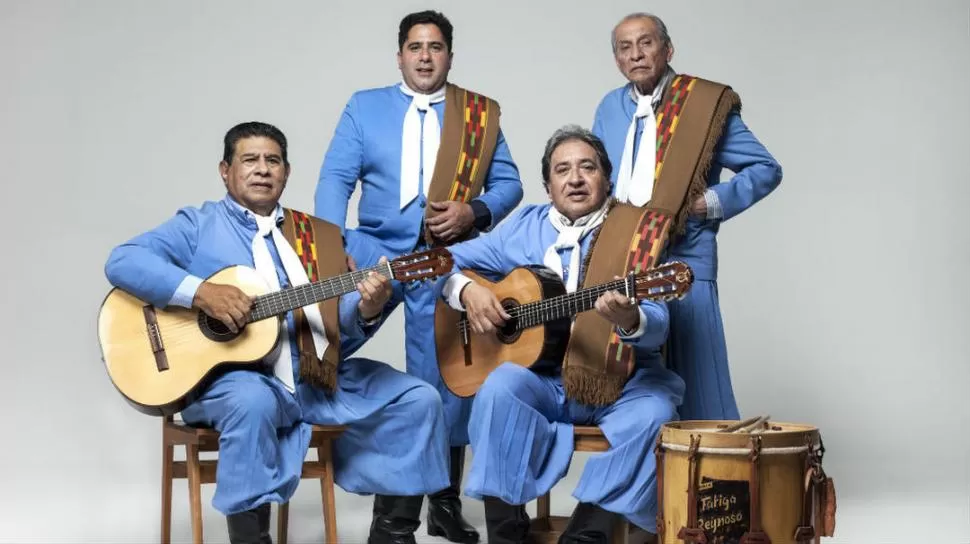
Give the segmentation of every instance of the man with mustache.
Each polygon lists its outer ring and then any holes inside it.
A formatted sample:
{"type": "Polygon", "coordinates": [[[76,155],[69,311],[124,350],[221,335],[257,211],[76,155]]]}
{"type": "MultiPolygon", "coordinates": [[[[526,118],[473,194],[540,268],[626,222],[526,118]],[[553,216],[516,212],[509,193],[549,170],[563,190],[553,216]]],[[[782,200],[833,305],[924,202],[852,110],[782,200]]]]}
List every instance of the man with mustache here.
{"type": "MultiPolygon", "coordinates": [[[[348,358],[376,330],[392,292],[389,280],[372,272],[348,295],[286,313],[278,350],[266,358],[264,367],[229,371],[218,376],[181,414],[185,422],[220,431],[220,449],[213,506],[226,516],[232,544],[269,544],[270,502],[288,502],[298,486],[313,424],[348,425],[347,429],[334,443],[335,482],[349,493],[421,496],[448,486],[444,420],[440,398],[434,388],[383,363],[363,358],[348,358]]],[[[204,280],[229,265],[253,266],[272,291],[345,272],[348,261],[338,227],[278,204],[290,171],[285,135],[274,126],[254,121],[233,126],[224,136],[224,156],[218,167],[228,193],[222,200],[180,209],[171,220],[113,249],[104,270],[111,283],[158,307],[177,306],[197,309],[219,320],[234,332],[244,327],[254,300],[237,287],[204,280]]],[[[383,524],[372,524],[369,544],[400,542],[383,524]]],[[[350,238],[347,251],[354,254],[354,242],[350,238]]]]}
{"type": "MultiPolygon", "coordinates": [[[[663,366],[660,350],[667,336],[668,312],[664,302],[641,301],[638,305],[617,291],[608,291],[597,298],[594,310],[576,316],[564,361],[541,361],[529,369],[507,362],[492,371],[475,395],[469,426],[473,458],[465,490],[467,495],[484,501],[488,538],[490,544],[527,542],[530,522],[524,505],[549,491],[566,474],[573,454],[574,424],[599,426],[611,445],[610,451],[590,456],[573,496],[579,501],[559,542],[611,542],[616,521],[621,516],[650,533],[656,533],[657,495],[653,446],[661,425],[674,419],[685,388],[681,379],[663,366]],[[596,345],[594,328],[605,319],[605,333],[615,332],[632,353],[623,359],[623,368],[616,370],[604,344],[596,345]]],[[[525,206],[488,234],[450,247],[457,269],[473,269],[490,275],[506,275],[518,266],[545,265],[563,279],[567,292],[573,292],[595,275],[613,278],[624,271],[611,269],[616,255],[631,255],[631,246],[656,259],[661,241],[655,242],[637,207],[615,204],[609,196],[611,164],[601,141],[585,129],[569,125],[555,132],[547,143],[541,163],[549,203],[525,206]]],[[[440,280],[441,296],[453,309],[466,311],[474,334],[491,334],[510,318],[493,292],[458,272],[440,280]]]]}
{"type": "MultiPolygon", "coordinates": [[[[406,15],[399,24],[397,61],[403,81],[394,85],[355,92],[345,107],[322,164],[315,199],[315,214],[345,228],[349,199],[360,179],[359,227],[355,231],[374,248],[370,259],[363,257],[359,264],[367,267],[381,254],[401,254],[435,245],[448,245],[489,230],[501,221],[520,201],[523,193],[517,169],[499,125],[499,106],[494,100],[447,82],[453,56],[453,26],[444,15],[431,10],[406,15]]],[[[434,296],[429,285],[396,287],[392,304],[405,303],[407,372],[437,387],[444,405],[449,432],[451,485],[440,493],[429,496],[428,532],[455,542],[475,543],[480,536],[462,517],[459,494],[471,401],[457,398],[442,384],[434,350],[434,296]]],[[[421,508],[421,499],[399,498],[374,504],[382,516],[378,520],[400,535],[411,535],[418,525],[412,522],[421,508]]]]}
{"type": "Polygon", "coordinates": [[[593,132],[602,139],[612,162],[617,166],[612,177],[617,199],[638,206],[653,204],[659,197],[668,203],[666,212],[672,221],[667,258],[688,263],[695,273],[695,282],[686,299],[670,303],[671,330],[667,355],[668,365],[685,380],[687,388],[679,416],[683,419],[739,419],[739,413],[731,383],[726,345],[717,292],[717,236],[721,223],[745,211],[773,191],[782,179],[782,168],[742,121],[740,114],[740,99],[730,87],[684,74],[677,74],[669,64],[675,51],[665,23],[653,14],[635,13],[625,17],[614,27],[611,38],[615,63],[629,83],[606,94],[595,112],[593,132]],[[729,181],[718,183],[723,168],[735,173],[729,181]]]}

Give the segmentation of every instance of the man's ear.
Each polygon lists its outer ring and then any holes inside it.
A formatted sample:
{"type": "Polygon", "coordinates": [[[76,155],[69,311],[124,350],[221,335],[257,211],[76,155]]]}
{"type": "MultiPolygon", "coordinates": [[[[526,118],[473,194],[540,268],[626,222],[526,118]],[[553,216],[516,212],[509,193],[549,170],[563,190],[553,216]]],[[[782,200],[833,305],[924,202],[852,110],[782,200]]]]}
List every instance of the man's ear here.
{"type": "Polygon", "coordinates": [[[229,164],[224,160],[220,162],[218,167],[220,175],[225,185],[228,185],[228,172],[229,164]]]}

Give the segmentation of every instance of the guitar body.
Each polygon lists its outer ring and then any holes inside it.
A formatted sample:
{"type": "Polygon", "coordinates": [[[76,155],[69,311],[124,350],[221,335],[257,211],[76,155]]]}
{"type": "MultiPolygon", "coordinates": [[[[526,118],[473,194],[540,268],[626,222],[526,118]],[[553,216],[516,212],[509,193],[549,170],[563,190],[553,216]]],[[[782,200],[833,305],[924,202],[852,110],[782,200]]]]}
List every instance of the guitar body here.
{"type": "MultiPolygon", "coordinates": [[[[458,328],[464,312],[454,310],[446,302],[439,300],[436,307],[435,318],[436,349],[440,373],[445,384],[458,397],[472,397],[491,371],[503,363],[508,362],[536,370],[546,370],[536,365],[546,361],[558,365],[564,356],[569,337],[571,318],[565,318],[515,331],[515,319],[509,320],[502,329],[489,334],[476,334],[469,329],[465,335],[458,328]]],[[[518,267],[496,283],[470,271],[463,271],[464,275],[493,292],[506,309],[551,298],[565,293],[565,286],[556,274],[542,266],[518,267]]]]}
{"type": "MultiPolygon", "coordinates": [[[[200,311],[176,307],[164,309],[156,308],[116,287],[109,292],[99,312],[98,331],[103,360],[112,383],[135,408],[150,415],[168,415],[176,413],[195,400],[212,380],[224,371],[236,368],[253,368],[276,347],[282,327],[282,319],[277,316],[249,323],[235,335],[221,323],[210,318],[200,311]]],[[[252,297],[269,292],[265,282],[255,269],[243,266],[231,266],[217,272],[206,280],[212,283],[233,285],[252,297]]]]}

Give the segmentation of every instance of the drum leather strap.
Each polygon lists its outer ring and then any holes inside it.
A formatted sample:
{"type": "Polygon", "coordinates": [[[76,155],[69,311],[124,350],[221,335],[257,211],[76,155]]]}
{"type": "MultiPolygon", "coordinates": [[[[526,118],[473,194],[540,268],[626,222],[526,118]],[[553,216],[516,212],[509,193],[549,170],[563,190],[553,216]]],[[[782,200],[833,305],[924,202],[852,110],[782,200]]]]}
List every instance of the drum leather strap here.
{"type": "Polygon", "coordinates": [[[763,531],[760,518],[760,458],[762,442],[761,436],[753,436],[751,439],[751,451],[749,455],[751,467],[751,473],[749,481],[750,507],[749,513],[750,517],[750,524],[749,531],[742,535],[739,544],[770,544],[771,541],[767,534],[763,531]]]}
{"type": "Polygon", "coordinates": [[[664,497],[663,493],[664,489],[663,485],[664,479],[664,458],[662,444],[662,433],[658,433],[657,441],[655,446],[656,468],[657,495],[658,499],[658,506],[656,519],[657,531],[657,542],[663,542],[665,524],[664,526],[663,505],[664,497]]]}
{"type": "Polygon", "coordinates": [[[800,544],[807,544],[814,539],[817,541],[815,528],[812,523],[814,501],[817,490],[815,483],[817,473],[816,468],[818,461],[817,452],[813,451],[810,437],[805,439],[808,450],[805,455],[805,465],[804,488],[801,519],[799,525],[796,529],[794,536],[794,540],[800,544]]]}
{"type": "Polygon", "coordinates": [[[678,538],[689,544],[707,544],[708,540],[705,532],[697,526],[697,508],[698,504],[697,491],[697,453],[700,442],[700,436],[691,436],[691,443],[688,452],[688,506],[687,523],[678,531],[678,538]]]}

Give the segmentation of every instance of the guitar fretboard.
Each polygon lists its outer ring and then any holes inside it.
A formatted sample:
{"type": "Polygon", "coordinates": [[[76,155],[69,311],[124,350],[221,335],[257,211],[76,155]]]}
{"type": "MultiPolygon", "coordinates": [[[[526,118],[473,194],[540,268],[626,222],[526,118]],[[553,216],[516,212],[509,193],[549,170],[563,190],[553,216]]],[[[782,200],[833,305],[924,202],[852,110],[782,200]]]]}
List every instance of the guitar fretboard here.
{"type": "Polygon", "coordinates": [[[249,321],[253,322],[288,312],[309,305],[355,291],[358,283],[366,278],[370,272],[376,272],[389,279],[393,277],[392,265],[388,262],[377,266],[346,273],[341,275],[259,296],[255,298],[249,321]]]}

